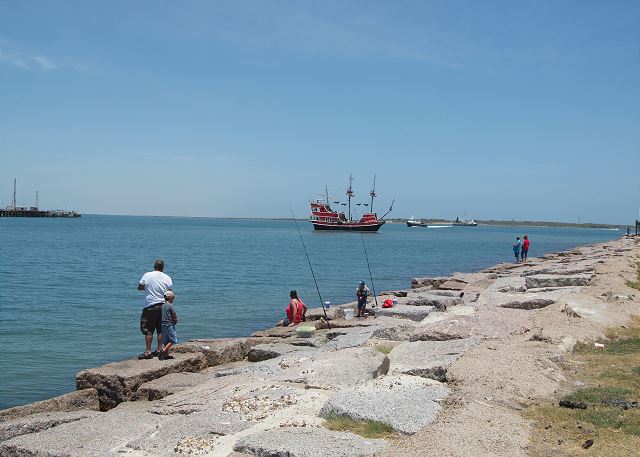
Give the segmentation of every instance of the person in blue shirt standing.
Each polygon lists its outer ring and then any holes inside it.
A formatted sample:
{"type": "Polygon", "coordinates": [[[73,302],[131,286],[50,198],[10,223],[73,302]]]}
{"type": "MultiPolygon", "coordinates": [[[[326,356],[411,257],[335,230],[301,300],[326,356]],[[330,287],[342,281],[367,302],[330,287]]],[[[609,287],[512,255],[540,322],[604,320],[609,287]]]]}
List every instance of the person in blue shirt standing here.
{"type": "Polygon", "coordinates": [[[515,257],[516,260],[515,261],[517,264],[519,261],[520,253],[522,245],[522,243],[519,236],[518,238],[517,236],[516,241],[513,245],[513,250],[515,257]]]}
{"type": "Polygon", "coordinates": [[[356,317],[365,317],[365,313],[368,295],[369,295],[369,290],[366,285],[364,281],[359,281],[358,286],[356,290],[357,306],[357,312],[356,317]]]}
{"type": "Polygon", "coordinates": [[[169,355],[170,348],[178,342],[175,327],[177,325],[178,319],[174,304],[175,295],[173,291],[169,290],[164,293],[165,302],[161,308],[161,312],[162,316],[161,321],[163,340],[163,346],[158,356],[158,360],[167,360],[175,358],[169,355]]]}

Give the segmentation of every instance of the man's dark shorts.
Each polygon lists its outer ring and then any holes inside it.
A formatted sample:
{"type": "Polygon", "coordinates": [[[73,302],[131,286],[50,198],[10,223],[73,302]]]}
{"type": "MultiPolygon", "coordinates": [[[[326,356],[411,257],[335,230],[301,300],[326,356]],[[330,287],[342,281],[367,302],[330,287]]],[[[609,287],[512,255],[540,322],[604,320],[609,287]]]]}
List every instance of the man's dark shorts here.
{"type": "Polygon", "coordinates": [[[143,309],[140,320],[140,330],[144,335],[153,334],[154,332],[161,333],[161,313],[162,303],[158,303],[160,304],[155,304],[143,309]]]}

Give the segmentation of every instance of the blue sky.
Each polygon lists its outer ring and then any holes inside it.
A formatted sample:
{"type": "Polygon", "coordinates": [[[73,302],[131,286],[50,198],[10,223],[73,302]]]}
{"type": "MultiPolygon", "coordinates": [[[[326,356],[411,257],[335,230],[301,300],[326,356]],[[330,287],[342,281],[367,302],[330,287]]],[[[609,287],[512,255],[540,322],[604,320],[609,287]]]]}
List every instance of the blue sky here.
{"type": "Polygon", "coordinates": [[[18,204],[31,204],[38,189],[42,208],[74,208],[89,213],[232,217],[287,217],[290,205],[300,218],[308,213],[307,201],[328,187],[340,199],[352,172],[357,201],[365,201],[376,174],[379,213],[395,198],[393,217],[453,217],[465,214],[480,219],[519,219],[629,223],[637,217],[640,204],[640,2],[634,1],[184,1],[0,1],[0,207],[10,203],[14,176],[18,179],[18,204]]]}

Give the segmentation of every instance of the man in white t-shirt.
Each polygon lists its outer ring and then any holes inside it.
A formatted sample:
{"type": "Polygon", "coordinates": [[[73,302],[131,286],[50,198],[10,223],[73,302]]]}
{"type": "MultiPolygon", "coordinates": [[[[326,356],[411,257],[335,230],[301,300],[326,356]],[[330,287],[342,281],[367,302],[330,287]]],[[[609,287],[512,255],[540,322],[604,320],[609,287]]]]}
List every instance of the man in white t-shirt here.
{"type": "Polygon", "coordinates": [[[170,277],[163,272],[164,268],[164,261],[161,259],[156,259],[154,263],[154,271],[145,273],[140,280],[138,286],[138,290],[145,292],[145,302],[141,316],[140,323],[141,332],[145,335],[146,351],[138,356],[139,359],[150,359],[157,355],[162,349],[161,318],[161,308],[165,301],[164,295],[167,290],[171,290],[173,285],[170,277]],[[151,352],[151,348],[154,330],[157,334],[157,352],[151,352]]]}

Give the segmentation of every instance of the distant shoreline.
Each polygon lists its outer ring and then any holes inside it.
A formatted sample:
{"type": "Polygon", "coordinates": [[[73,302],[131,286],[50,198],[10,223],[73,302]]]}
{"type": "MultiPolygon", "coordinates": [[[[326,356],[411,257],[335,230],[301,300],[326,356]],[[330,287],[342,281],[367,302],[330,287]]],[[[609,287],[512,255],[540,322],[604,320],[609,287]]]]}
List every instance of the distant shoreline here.
{"type": "MultiPolygon", "coordinates": [[[[622,224],[584,223],[559,222],[555,221],[508,220],[484,220],[476,219],[477,225],[488,226],[508,226],[531,227],[552,227],[575,228],[614,229],[624,229],[628,226],[632,228],[633,224],[626,225],[622,224]]],[[[207,216],[185,216],[163,215],[147,215],[115,214],[85,213],[85,215],[94,216],[110,216],[133,217],[151,217],[158,218],[163,217],[170,218],[193,219],[241,220],[257,220],[292,221],[294,218],[286,217],[229,217],[207,216]]],[[[431,219],[419,218],[424,222],[438,224],[451,223],[450,219],[431,219]]],[[[405,224],[408,219],[404,218],[394,218],[386,220],[393,224],[405,224]]],[[[299,221],[304,221],[308,219],[307,218],[295,218],[299,221]]]]}
{"type": "MultiPolygon", "coordinates": [[[[628,225],[620,224],[579,223],[545,221],[538,221],[516,220],[509,221],[497,220],[483,220],[475,219],[479,226],[507,226],[530,227],[551,227],[574,228],[616,229],[624,229],[628,225]]],[[[421,219],[422,222],[427,223],[435,223],[440,224],[452,222],[450,220],[442,219],[421,219]]],[[[389,222],[396,223],[406,223],[407,219],[390,219],[389,222]]]]}

